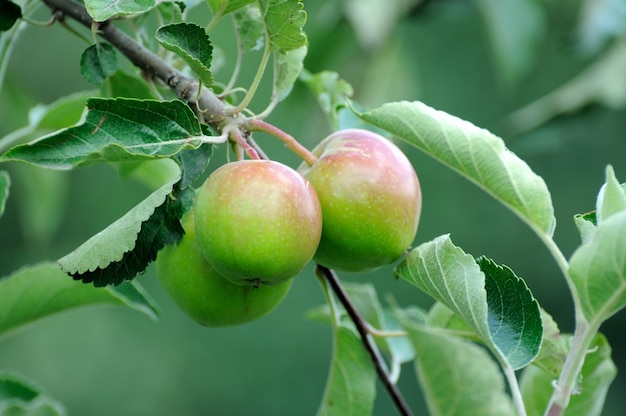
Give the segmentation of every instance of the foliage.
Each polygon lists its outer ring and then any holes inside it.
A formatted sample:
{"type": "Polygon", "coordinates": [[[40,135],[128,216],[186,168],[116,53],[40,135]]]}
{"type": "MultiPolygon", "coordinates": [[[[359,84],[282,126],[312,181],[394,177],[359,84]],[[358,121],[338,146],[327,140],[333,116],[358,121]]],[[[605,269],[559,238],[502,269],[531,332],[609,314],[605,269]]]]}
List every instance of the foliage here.
{"type": "MultiPolygon", "coordinates": [[[[58,12],[52,21],[90,42],[80,59],[80,74],[99,89],[62,97],[50,105],[37,104],[28,115],[28,125],[0,138],[0,216],[16,186],[7,167],[20,163],[47,170],[80,170],[98,165],[113,166],[126,173],[148,170],[152,192],[124,215],[56,261],[27,265],[0,280],[0,337],[7,337],[30,323],[61,311],[101,304],[124,306],[157,319],[159,309],[137,279],[165,246],[175,246],[185,234],[179,220],[194,207],[197,183],[210,172],[209,163],[216,148],[231,146],[234,159],[269,158],[253,138],[260,133],[272,135],[309,165],[317,159],[295,138],[268,121],[301,81],[314,94],[331,129],[362,127],[379,132],[438,161],[490,195],[532,231],[558,265],[574,303],[575,332],[561,333],[554,319],[542,307],[524,278],[488,257],[465,253],[447,233],[408,249],[391,273],[409,290],[418,289],[435,303],[426,311],[420,306],[381,301],[370,283],[341,283],[330,270],[318,268],[318,276],[328,304],[310,311],[309,318],[332,326],[333,352],[329,376],[318,411],[319,415],[361,415],[374,413],[378,376],[401,414],[410,412],[397,385],[403,363],[413,363],[428,410],[433,414],[599,415],[616,370],[607,339],[598,331],[603,323],[626,307],[626,186],[619,182],[611,165],[606,168],[605,181],[597,196],[595,210],[574,218],[582,241],[568,260],[554,238],[556,224],[554,204],[547,182],[494,133],[420,101],[393,101],[366,110],[352,94],[359,91],[334,72],[306,70],[310,39],[303,30],[308,16],[301,0],[129,1],[106,2],[87,0],[82,4],[72,0],[14,1],[0,0],[0,83],[18,35],[32,21],[37,4],[58,12]],[[237,52],[229,80],[217,75],[220,41],[213,34],[217,24],[232,24],[237,52]],[[188,21],[189,10],[204,7],[212,17],[202,25],[188,21]],[[254,62],[250,85],[242,85],[241,69],[254,62]],[[140,31],[143,23],[157,26],[153,36],[140,31]],[[261,93],[263,80],[270,79],[268,98],[261,93]],[[252,101],[265,101],[263,111],[253,111],[252,101]],[[85,27],[68,26],[70,20],[85,27]]],[[[593,102],[615,105],[626,102],[626,88],[615,88],[597,73],[622,76],[625,24],[611,18],[610,10],[623,11],[618,1],[585,3],[579,42],[584,53],[605,53],[569,84],[512,114],[507,121],[514,131],[530,130],[558,115],[593,102]],[[576,100],[562,100],[576,90],[576,100]],[[601,46],[621,36],[604,51],[601,46]]],[[[549,1],[476,1],[488,34],[494,62],[505,85],[513,85],[530,74],[539,59],[535,51],[545,35],[549,1]]],[[[62,406],[37,387],[15,375],[0,375],[0,414],[66,414],[62,406]]],[[[418,0],[381,8],[380,31],[371,30],[362,8],[369,2],[347,1],[346,11],[365,47],[379,48],[396,20],[420,5],[418,0]]],[[[428,184],[427,173],[419,179],[428,184]]]]}

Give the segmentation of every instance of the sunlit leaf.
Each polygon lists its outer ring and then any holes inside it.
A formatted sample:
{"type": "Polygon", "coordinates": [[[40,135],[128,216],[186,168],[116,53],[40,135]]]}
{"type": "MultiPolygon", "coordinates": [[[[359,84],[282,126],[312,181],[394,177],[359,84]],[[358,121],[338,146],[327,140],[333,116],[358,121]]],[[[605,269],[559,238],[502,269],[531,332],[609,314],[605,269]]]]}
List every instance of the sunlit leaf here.
{"type": "Polygon", "coordinates": [[[601,222],[589,240],[575,251],[570,261],[569,273],[576,287],[578,296],[581,302],[584,313],[588,320],[597,323],[602,322],[626,306],[626,211],[622,211],[611,216],[601,222]]]}
{"type": "Polygon", "coordinates": [[[273,90],[273,97],[279,102],[283,100],[289,95],[303,68],[303,62],[307,53],[307,45],[295,49],[285,53],[277,53],[274,55],[275,63],[273,90]]]}
{"type": "Polygon", "coordinates": [[[497,265],[489,259],[479,259],[478,264],[472,257],[453,245],[448,235],[444,235],[415,248],[396,268],[396,275],[419,288],[449,308],[463,319],[480,336],[483,341],[493,352],[514,369],[522,368],[533,360],[538,353],[541,340],[542,329],[538,305],[522,280],[506,267],[497,265]]]}
{"type": "Polygon", "coordinates": [[[23,268],[10,275],[0,279],[0,302],[3,306],[0,310],[0,337],[38,320],[57,313],[81,307],[99,305],[115,305],[126,306],[143,313],[155,320],[158,314],[156,304],[141,287],[135,283],[128,283],[117,287],[97,288],[79,283],[69,279],[56,263],[46,262],[23,268]]]}
{"type": "Polygon", "coordinates": [[[234,11],[242,8],[249,4],[253,3],[257,0],[208,0],[208,3],[214,15],[215,14],[219,14],[224,15],[234,11]]]}
{"type": "MultiPolygon", "coordinates": [[[[597,416],[601,415],[608,389],[616,375],[617,369],[611,358],[611,349],[605,337],[598,333],[585,359],[581,374],[582,383],[578,393],[571,396],[569,404],[562,415],[566,416],[597,416]]],[[[520,380],[520,387],[528,416],[543,416],[545,412],[554,389],[554,375],[550,374],[535,366],[529,366],[524,371],[520,380]]]]}
{"type": "Polygon", "coordinates": [[[626,210],[626,193],[616,178],[612,167],[608,166],[606,169],[606,181],[600,190],[597,198],[596,207],[596,219],[598,224],[612,215],[626,210]]]}
{"type": "Polygon", "coordinates": [[[22,17],[22,12],[20,6],[11,1],[7,0],[0,0],[0,32],[6,31],[10,29],[15,23],[18,20],[22,17]]]}
{"type": "Polygon", "coordinates": [[[98,85],[102,84],[108,77],[115,73],[117,66],[117,61],[115,49],[109,44],[104,42],[100,42],[87,48],[83,53],[81,57],[80,66],[81,73],[86,80],[93,84],[98,85]]]}
{"type": "Polygon", "coordinates": [[[502,140],[488,131],[477,127],[470,123],[441,111],[436,110],[420,102],[395,102],[358,115],[364,120],[395,135],[413,145],[461,174],[483,189],[509,208],[537,232],[550,236],[554,233],[555,221],[551,196],[543,179],[532,171],[526,163],[512,152],[506,148],[502,140]]]}
{"type": "Polygon", "coordinates": [[[306,38],[304,34],[303,29],[307,17],[303,3],[299,0],[257,0],[269,35],[270,50],[280,52],[285,52],[299,48],[306,44],[306,38]]]}
{"type": "Polygon", "coordinates": [[[429,330],[425,327],[402,321],[405,329],[408,333],[416,352],[416,367],[419,380],[430,414],[436,415],[459,416],[474,415],[489,416],[512,415],[516,413],[506,392],[504,381],[499,368],[484,349],[469,341],[429,330]]]}
{"type": "Polygon", "coordinates": [[[67,412],[61,403],[57,401],[44,392],[40,387],[20,376],[7,372],[0,372],[0,415],[5,416],[66,416],[67,412]]]}
{"type": "Polygon", "coordinates": [[[136,14],[143,13],[152,9],[156,4],[156,0],[117,0],[113,1],[105,0],[84,0],[85,6],[89,14],[95,22],[102,22],[111,18],[136,14]]]}
{"type": "Polygon", "coordinates": [[[332,364],[324,395],[318,410],[318,416],[368,415],[372,414],[376,392],[376,374],[372,363],[358,335],[348,327],[338,326],[335,331],[334,335],[332,364]]]}
{"type": "Polygon", "coordinates": [[[10,177],[7,171],[0,171],[0,217],[4,212],[5,206],[9,195],[10,183],[10,177]]]}
{"type": "Polygon", "coordinates": [[[153,159],[159,157],[171,157],[184,149],[197,148],[201,143],[214,140],[205,136],[198,120],[190,108],[184,102],[176,100],[163,102],[159,101],[126,99],[88,99],[87,106],[89,111],[84,122],[77,126],[66,129],[31,143],[14,147],[0,157],[0,161],[18,161],[30,163],[42,167],[56,169],[68,169],[102,163],[138,161],[153,159]]]}
{"type": "Polygon", "coordinates": [[[235,11],[233,18],[234,25],[239,37],[241,50],[245,52],[255,51],[263,49],[265,42],[265,25],[259,9],[256,4],[253,4],[235,11]]]}
{"type": "Polygon", "coordinates": [[[213,47],[208,36],[203,28],[193,23],[175,23],[158,28],[155,36],[158,42],[167,49],[173,52],[185,61],[189,66],[200,78],[206,86],[210,86],[214,83],[211,68],[212,55],[213,47]]]}

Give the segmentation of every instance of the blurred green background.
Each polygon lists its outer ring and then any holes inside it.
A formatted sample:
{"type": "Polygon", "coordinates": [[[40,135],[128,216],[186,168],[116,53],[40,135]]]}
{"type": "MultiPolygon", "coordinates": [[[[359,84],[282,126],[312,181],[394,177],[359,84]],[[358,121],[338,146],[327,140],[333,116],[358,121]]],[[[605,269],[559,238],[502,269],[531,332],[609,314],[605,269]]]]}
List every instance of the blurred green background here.
{"type": "MultiPolygon", "coordinates": [[[[557,219],[556,240],[568,258],[580,241],[571,217],[593,209],[606,164],[613,164],[618,178],[626,182],[624,163],[626,116],[625,65],[618,59],[624,30],[614,23],[626,7],[623,1],[604,1],[604,10],[593,9],[590,1],[479,1],[446,0],[418,1],[305,1],[309,16],[306,28],[310,45],[306,65],[310,71],[335,70],[355,87],[355,101],[371,108],[393,100],[417,100],[470,121],[497,134],[546,181],[552,193],[557,219]],[[516,124],[510,114],[573,81],[568,99],[547,101],[516,124]]],[[[184,316],[162,291],[151,267],[138,280],[160,304],[162,314],[157,323],[128,309],[103,307],[78,310],[46,319],[0,341],[0,369],[15,371],[37,382],[66,406],[71,415],[313,415],[322,396],[331,358],[331,329],[305,319],[305,312],[325,300],[310,266],[298,276],[287,299],[269,316],[241,327],[215,330],[201,327],[184,316]]],[[[23,265],[62,257],[127,211],[151,191],[139,181],[123,179],[112,167],[95,167],[69,172],[48,172],[25,166],[6,165],[13,182],[4,217],[0,218],[0,275],[7,275],[23,265]]],[[[475,256],[485,255],[509,266],[525,279],[542,306],[555,317],[563,332],[573,331],[572,301],[558,268],[538,239],[513,215],[467,181],[410,147],[402,146],[416,167],[423,188],[424,204],[416,245],[448,232],[456,244],[475,256]]],[[[39,102],[48,103],[71,92],[94,88],[80,77],[78,62],[85,43],[58,27],[28,29],[19,39],[0,94],[0,136],[27,124],[27,109],[39,102]]],[[[296,85],[291,96],[268,119],[311,147],[331,132],[314,98],[302,83],[296,85]]],[[[401,305],[430,306],[430,299],[403,283],[393,281],[391,267],[364,275],[343,275],[344,280],[374,282],[381,295],[391,292],[401,305]]],[[[611,343],[617,368],[626,368],[626,341],[622,336],[626,317],[622,311],[601,327],[611,343]]],[[[626,378],[620,374],[609,391],[605,415],[624,415],[626,378]]],[[[417,415],[423,406],[412,366],[405,366],[400,386],[417,415]]],[[[257,139],[271,157],[296,167],[299,160],[271,138],[257,139]]],[[[231,62],[234,54],[229,24],[220,24],[212,38],[231,62]]],[[[395,414],[385,391],[379,388],[376,415],[395,414]]],[[[245,69],[241,86],[247,86],[257,66],[254,55],[245,69]]],[[[213,169],[225,160],[225,149],[219,149],[210,165],[213,169]]],[[[209,15],[193,11],[194,20],[206,25],[209,15]]],[[[262,92],[253,105],[262,110],[267,98],[262,92]]],[[[226,82],[229,66],[216,75],[226,82]]]]}

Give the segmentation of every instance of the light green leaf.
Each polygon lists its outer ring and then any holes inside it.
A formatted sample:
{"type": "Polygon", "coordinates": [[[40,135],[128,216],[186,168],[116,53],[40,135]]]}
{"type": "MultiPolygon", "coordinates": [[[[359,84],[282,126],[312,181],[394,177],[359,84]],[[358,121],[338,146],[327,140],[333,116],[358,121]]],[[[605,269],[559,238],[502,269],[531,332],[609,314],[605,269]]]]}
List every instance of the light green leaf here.
{"type": "Polygon", "coordinates": [[[308,47],[305,45],[297,49],[284,53],[274,53],[275,64],[273,88],[273,96],[277,102],[283,101],[290,93],[303,68],[303,62],[306,56],[308,47]]]}
{"type": "Polygon", "coordinates": [[[597,198],[596,207],[596,220],[598,224],[612,215],[626,210],[626,193],[616,178],[613,168],[609,165],[606,169],[606,181],[600,190],[597,198]]]}
{"type": "Polygon", "coordinates": [[[601,222],[589,240],[575,251],[570,261],[569,273],[575,286],[586,318],[595,324],[601,323],[626,306],[626,211],[622,211],[611,216],[601,222]]]}
{"type": "MultiPolygon", "coordinates": [[[[565,416],[601,416],[608,388],[616,375],[617,369],[611,358],[611,349],[605,337],[598,333],[585,359],[581,374],[582,385],[578,394],[572,395],[568,406],[563,414],[565,416]]],[[[529,366],[524,371],[520,380],[520,387],[528,416],[543,416],[547,407],[554,388],[554,376],[535,366],[529,366]]]]}
{"type": "Polygon", "coordinates": [[[580,21],[577,28],[580,48],[585,54],[591,55],[596,53],[602,49],[610,40],[623,36],[626,32],[626,5],[623,0],[604,0],[600,1],[592,0],[587,0],[582,2],[580,9],[580,21]]]}
{"type": "Polygon", "coordinates": [[[210,86],[214,83],[211,68],[212,55],[213,47],[208,36],[203,28],[193,23],[175,23],[169,25],[163,26],[158,29],[155,36],[156,40],[164,47],[173,52],[185,61],[185,62],[200,78],[205,86],[210,86]]]}
{"type": "Polygon", "coordinates": [[[262,50],[265,43],[265,25],[258,6],[255,4],[251,4],[236,11],[233,15],[233,21],[235,29],[238,34],[240,41],[240,47],[243,52],[262,50]]]}
{"type": "Polygon", "coordinates": [[[515,415],[511,401],[506,392],[505,385],[500,370],[486,351],[469,341],[446,335],[419,325],[403,322],[404,328],[408,333],[416,352],[416,367],[419,380],[430,414],[435,415],[458,416],[476,415],[487,416],[515,415]]]}
{"type": "Polygon", "coordinates": [[[512,152],[506,148],[502,140],[488,131],[477,127],[470,123],[441,111],[436,110],[420,102],[398,102],[386,104],[373,110],[358,115],[366,121],[393,134],[418,148],[461,174],[483,189],[509,208],[539,234],[552,236],[555,225],[554,212],[550,194],[544,180],[532,171],[527,164],[512,152]]]}
{"type": "Polygon", "coordinates": [[[112,75],[108,77],[105,83],[102,87],[103,95],[107,97],[114,98],[154,99],[155,97],[153,90],[145,79],[138,76],[132,75],[123,71],[119,70],[112,75]]]}
{"type": "Polygon", "coordinates": [[[265,23],[267,32],[269,36],[270,47],[270,51],[285,52],[299,48],[306,44],[306,38],[304,34],[303,29],[307,17],[303,3],[299,0],[257,0],[265,23]]]}
{"type": "Polygon", "coordinates": [[[89,14],[95,22],[102,22],[111,18],[143,13],[152,9],[156,4],[155,0],[116,0],[112,1],[108,0],[84,0],[85,6],[89,14]]]}
{"type": "Polygon", "coordinates": [[[541,321],[538,306],[524,282],[505,267],[499,266],[487,259],[480,259],[477,264],[474,258],[452,244],[449,236],[445,235],[416,247],[396,268],[396,275],[417,287],[445,305],[462,318],[479,335],[482,340],[499,358],[513,369],[522,368],[533,360],[539,351],[542,334],[541,321]],[[506,305],[514,305],[507,309],[506,305]],[[518,309],[524,312],[518,314],[518,309]]]}
{"type": "Polygon", "coordinates": [[[224,141],[219,139],[214,140],[204,135],[198,120],[189,106],[179,100],[167,101],[120,99],[91,99],[87,101],[88,113],[84,122],[78,126],[63,130],[34,142],[14,147],[0,157],[0,162],[9,161],[20,161],[51,169],[68,169],[102,163],[140,161],[163,157],[171,157],[186,149],[199,147],[203,142],[213,142],[224,141]]]}
{"type": "MultiPolygon", "coordinates": [[[[348,82],[340,78],[336,72],[324,71],[318,73],[312,74],[306,70],[302,70],[300,80],[306,84],[317,99],[322,110],[327,116],[331,125],[336,130],[340,128],[339,117],[339,112],[346,107],[347,98],[353,96],[353,88],[348,82]]],[[[355,118],[351,112],[352,118],[355,118]]]]}
{"type": "Polygon", "coordinates": [[[66,416],[67,413],[63,405],[49,396],[38,386],[22,377],[6,372],[0,372],[0,415],[5,416],[66,416]]]}
{"type": "Polygon", "coordinates": [[[208,0],[208,3],[214,15],[220,13],[218,14],[224,15],[242,8],[247,5],[255,2],[255,0],[208,0]]]}
{"type": "Polygon", "coordinates": [[[541,314],[543,326],[543,338],[539,354],[532,364],[540,368],[554,379],[557,378],[568,353],[570,348],[570,342],[571,336],[567,334],[561,334],[559,329],[555,321],[546,311],[542,310],[541,314]]]}
{"type": "Polygon", "coordinates": [[[321,416],[368,415],[372,414],[376,390],[376,374],[372,363],[359,337],[353,330],[342,325],[337,327],[334,336],[334,340],[332,364],[324,395],[317,414],[321,416]]]}
{"type": "Polygon", "coordinates": [[[111,263],[120,261],[126,252],[131,251],[134,247],[143,223],[151,217],[157,207],[161,206],[168,195],[172,192],[174,184],[177,179],[166,184],[153,193],[119,219],[97,234],[92,237],[71,253],[60,259],[59,264],[64,272],[71,274],[79,274],[105,268],[111,263]]]}
{"type": "Polygon", "coordinates": [[[538,58],[541,44],[545,36],[547,19],[544,7],[539,0],[481,0],[476,3],[483,16],[489,35],[489,39],[496,64],[499,70],[499,74],[507,83],[515,83],[530,72],[538,58]]]}
{"type": "Polygon", "coordinates": [[[0,337],[38,320],[57,313],[80,307],[105,304],[126,306],[143,313],[155,320],[159,314],[154,302],[140,286],[134,283],[128,283],[115,287],[99,288],[73,281],[61,270],[57,264],[50,262],[46,262],[21,269],[10,275],[0,279],[0,302],[3,306],[0,310],[0,337]]]}
{"type": "Polygon", "coordinates": [[[574,217],[574,221],[581,238],[582,243],[585,244],[589,241],[595,232],[597,223],[596,216],[596,212],[595,211],[585,214],[576,214],[574,217]]]}
{"type": "Polygon", "coordinates": [[[117,66],[117,61],[115,49],[110,44],[103,42],[99,42],[98,44],[92,45],[85,50],[81,56],[80,67],[81,75],[88,81],[96,85],[100,85],[110,76],[115,73],[117,66]]]}
{"type": "Polygon", "coordinates": [[[10,177],[7,171],[0,171],[0,218],[4,212],[5,206],[7,200],[9,195],[10,183],[10,177]]]}

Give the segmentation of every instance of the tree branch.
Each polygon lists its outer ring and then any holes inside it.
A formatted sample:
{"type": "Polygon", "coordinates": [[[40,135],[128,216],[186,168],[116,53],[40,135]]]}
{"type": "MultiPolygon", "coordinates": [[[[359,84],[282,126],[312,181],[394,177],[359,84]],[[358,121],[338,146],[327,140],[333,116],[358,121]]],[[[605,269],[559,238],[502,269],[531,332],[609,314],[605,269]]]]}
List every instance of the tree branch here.
{"type": "Polygon", "coordinates": [[[356,309],[352,303],[334,271],[318,264],[317,269],[329,283],[333,291],[346,310],[360,335],[363,343],[374,364],[380,380],[391,397],[397,409],[402,416],[411,416],[412,414],[409,407],[397,386],[391,380],[387,366],[376,345],[372,340],[368,330],[368,324],[356,309]]]}

